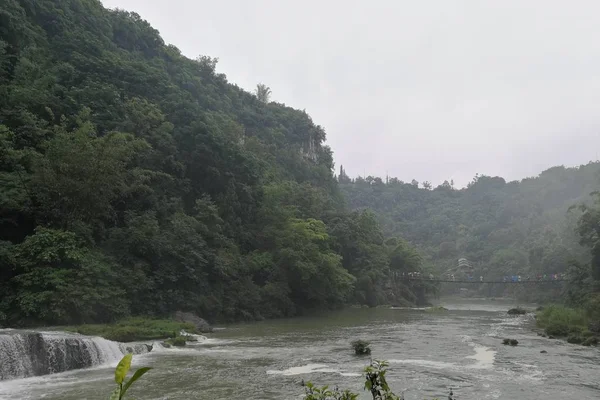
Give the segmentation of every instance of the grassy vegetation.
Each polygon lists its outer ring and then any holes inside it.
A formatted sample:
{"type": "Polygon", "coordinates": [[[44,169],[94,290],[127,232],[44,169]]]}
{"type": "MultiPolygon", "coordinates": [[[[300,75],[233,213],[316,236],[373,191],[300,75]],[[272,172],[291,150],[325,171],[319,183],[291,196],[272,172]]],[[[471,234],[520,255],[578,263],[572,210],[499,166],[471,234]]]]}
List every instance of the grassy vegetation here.
{"type": "Polygon", "coordinates": [[[536,314],[536,321],[538,326],[545,329],[545,331],[548,335],[565,337],[572,333],[581,334],[587,330],[587,318],[586,313],[582,310],[557,305],[553,305],[545,308],[536,314]]]}
{"type": "Polygon", "coordinates": [[[177,337],[182,329],[191,333],[195,333],[195,328],[192,324],[162,319],[152,319],[140,317],[128,318],[113,324],[90,324],[75,326],[62,327],[63,330],[93,336],[99,336],[111,340],[122,342],[127,342],[171,338],[177,337]]]}
{"type": "Polygon", "coordinates": [[[176,336],[173,338],[168,339],[164,342],[166,343],[173,346],[179,347],[183,347],[185,346],[188,339],[186,336],[176,336]]]}
{"type": "Polygon", "coordinates": [[[439,313],[446,312],[449,310],[442,306],[434,306],[426,309],[425,311],[431,313],[439,313]]]}
{"type": "Polygon", "coordinates": [[[597,323],[597,317],[598,310],[593,307],[596,303],[589,303],[586,309],[571,308],[562,306],[555,305],[547,307],[537,313],[536,318],[538,327],[542,327],[550,337],[559,337],[566,338],[567,342],[574,344],[580,344],[586,346],[597,346],[600,342],[600,331],[593,327],[597,323]]]}

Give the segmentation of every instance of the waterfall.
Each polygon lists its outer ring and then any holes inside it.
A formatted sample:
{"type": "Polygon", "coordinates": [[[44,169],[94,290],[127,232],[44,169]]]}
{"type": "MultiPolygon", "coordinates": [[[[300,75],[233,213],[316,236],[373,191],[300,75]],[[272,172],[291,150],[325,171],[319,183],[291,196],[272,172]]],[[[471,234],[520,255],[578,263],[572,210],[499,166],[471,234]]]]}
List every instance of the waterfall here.
{"type": "Polygon", "coordinates": [[[42,332],[7,330],[0,330],[0,381],[48,374],[89,367],[118,361],[124,354],[130,352],[138,354],[150,351],[152,346],[139,343],[127,344],[110,341],[99,337],[91,337],[61,332],[42,332]]]}

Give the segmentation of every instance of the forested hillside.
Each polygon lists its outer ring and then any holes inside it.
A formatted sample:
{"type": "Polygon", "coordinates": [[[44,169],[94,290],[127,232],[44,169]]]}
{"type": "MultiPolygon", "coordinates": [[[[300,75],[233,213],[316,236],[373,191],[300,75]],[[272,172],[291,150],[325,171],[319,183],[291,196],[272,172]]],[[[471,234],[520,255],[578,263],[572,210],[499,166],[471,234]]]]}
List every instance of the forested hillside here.
{"type": "Polygon", "coordinates": [[[306,309],[333,307],[349,302],[375,304],[383,302],[423,300],[424,289],[389,285],[390,269],[420,269],[421,260],[406,243],[398,239],[386,239],[371,213],[346,211],[333,171],[332,151],[324,145],[325,133],[306,113],[269,100],[269,88],[260,84],[255,95],[242,90],[217,71],[217,60],[203,55],[194,60],[184,57],[175,46],[165,44],[157,31],[135,13],[105,9],[98,0],[3,0],[0,6],[0,324],[70,323],[113,320],[130,315],[166,315],[176,310],[190,310],[210,319],[247,319],[296,315],[306,309]]]}
{"type": "Polygon", "coordinates": [[[401,234],[409,241],[417,246],[431,264],[441,273],[456,267],[458,258],[467,258],[475,268],[475,274],[491,278],[501,278],[507,275],[519,274],[525,277],[566,272],[573,260],[586,264],[590,258],[590,250],[580,245],[581,236],[576,231],[581,212],[578,208],[569,210],[571,206],[590,201],[590,193],[600,189],[600,163],[596,162],[576,168],[554,167],[543,172],[537,177],[509,182],[500,177],[476,176],[467,188],[456,190],[449,181],[433,189],[429,182],[404,183],[394,178],[385,180],[373,177],[350,179],[341,168],[338,179],[352,209],[370,208],[376,212],[386,234],[401,234]]]}

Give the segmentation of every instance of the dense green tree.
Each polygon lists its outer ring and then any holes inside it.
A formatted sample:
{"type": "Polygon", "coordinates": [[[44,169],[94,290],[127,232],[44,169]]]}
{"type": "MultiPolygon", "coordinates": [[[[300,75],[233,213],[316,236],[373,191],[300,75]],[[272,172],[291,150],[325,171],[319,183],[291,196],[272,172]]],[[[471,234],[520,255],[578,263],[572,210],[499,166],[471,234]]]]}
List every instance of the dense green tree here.
{"type": "Polygon", "coordinates": [[[600,280],[600,194],[595,193],[595,204],[591,206],[584,204],[580,206],[582,214],[578,222],[577,230],[581,237],[581,244],[588,247],[591,252],[591,259],[592,275],[596,280],[600,280]]]}
{"type": "Polygon", "coordinates": [[[88,249],[80,239],[72,232],[42,228],[38,228],[33,235],[28,236],[26,240],[20,244],[12,247],[8,265],[2,267],[12,267],[16,274],[5,283],[1,306],[7,319],[23,323],[32,322],[52,323],[56,321],[71,323],[78,323],[94,321],[107,321],[113,318],[125,315],[129,312],[124,288],[119,279],[118,268],[114,262],[97,252],[88,249]]]}
{"type": "Polygon", "coordinates": [[[134,12],[105,9],[98,0],[5,0],[0,6],[0,324],[64,323],[106,321],[129,315],[167,315],[177,310],[192,310],[207,318],[228,320],[291,316],[313,308],[337,307],[351,301],[377,305],[386,300],[383,284],[389,276],[389,252],[383,244],[383,235],[373,215],[347,212],[334,175],[332,151],[324,144],[326,133],[304,112],[270,101],[270,89],[261,83],[253,95],[232,84],[217,69],[218,59],[206,56],[188,60],[175,46],[166,45],[156,30],[134,12]]]}
{"type": "Polygon", "coordinates": [[[475,273],[490,278],[501,278],[506,275],[532,276],[567,272],[574,261],[586,266],[589,259],[588,247],[595,253],[598,223],[597,207],[585,207],[569,213],[569,207],[589,199],[589,193],[599,187],[600,163],[590,163],[576,168],[555,167],[541,173],[538,177],[525,179],[520,182],[506,182],[503,178],[478,175],[463,189],[454,189],[453,184],[447,181],[432,190],[418,188],[415,182],[406,184],[393,177],[384,183],[374,177],[349,179],[339,184],[351,208],[356,209],[369,208],[374,211],[386,236],[401,236],[420,250],[426,264],[434,264],[438,274],[456,270],[458,258],[467,258],[475,269],[475,273]]]}

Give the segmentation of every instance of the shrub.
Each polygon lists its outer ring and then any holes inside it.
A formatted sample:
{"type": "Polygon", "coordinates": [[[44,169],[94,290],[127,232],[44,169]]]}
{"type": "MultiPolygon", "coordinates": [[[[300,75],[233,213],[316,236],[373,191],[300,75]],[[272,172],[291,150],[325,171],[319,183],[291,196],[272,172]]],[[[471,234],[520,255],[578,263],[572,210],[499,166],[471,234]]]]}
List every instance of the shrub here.
{"type": "Polygon", "coordinates": [[[551,339],[555,338],[557,336],[567,336],[569,333],[569,327],[566,325],[558,324],[554,324],[556,325],[551,325],[545,328],[545,332],[548,334],[551,339]]]}
{"type": "Polygon", "coordinates": [[[185,336],[176,336],[173,338],[171,338],[165,341],[165,343],[166,343],[173,346],[182,347],[186,345],[187,339],[185,336]]]}
{"type": "Polygon", "coordinates": [[[594,346],[598,345],[599,341],[598,337],[589,337],[585,339],[581,344],[585,346],[590,346],[594,345],[594,346]]]}
{"type": "Polygon", "coordinates": [[[334,388],[334,390],[329,390],[328,385],[321,388],[315,387],[312,383],[308,382],[306,385],[306,395],[304,400],[355,400],[358,398],[358,394],[353,393],[348,390],[341,391],[337,388],[334,388]]]}
{"type": "Polygon", "coordinates": [[[571,335],[567,338],[567,342],[570,343],[575,344],[579,344],[583,343],[584,340],[581,336],[577,335],[571,335]]]}
{"type": "Polygon", "coordinates": [[[536,322],[538,326],[543,327],[548,335],[559,336],[568,336],[571,331],[573,330],[580,332],[587,327],[587,321],[585,313],[581,310],[574,309],[561,306],[553,305],[546,308],[537,314],[536,322]]]}
{"type": "Polygon", "coordinates": [[[585,306],[586,311],[591,320],[595,320],[600,322],[600,293],[596,293],[589,296],[585,306]]]}
{"type": "Polygon", "coordinates": [[[367,355],[371,354],[371,350],[369,346],[370,342],[362,340],[356,340],[352,342],[351,343],[356,355],[367,355]]]}
{"type": "Polygon", "coordinates": [[[586,329],[582,326],[570,326],[569,329],[569,333],[574,334],[582,334],[582,332],[586,329]]]}

